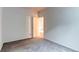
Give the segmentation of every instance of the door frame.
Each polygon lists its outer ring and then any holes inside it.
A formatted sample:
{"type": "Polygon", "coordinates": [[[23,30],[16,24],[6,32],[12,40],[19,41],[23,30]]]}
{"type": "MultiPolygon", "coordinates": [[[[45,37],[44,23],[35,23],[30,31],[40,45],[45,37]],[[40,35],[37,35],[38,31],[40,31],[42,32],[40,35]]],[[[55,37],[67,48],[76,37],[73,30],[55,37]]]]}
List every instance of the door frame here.
{"type": "MultiPolygon", "coordinates": [[[[34,22],[33,17],[35,16],[31,17],[31,37],[34,38],[34,27],[33,29],[34,23],[33,25],[34,22]]],[[[46,25],[45,17],[44,16],[40,16],[38,17],[43,17],[44,18],[43,25],[44,28],[42,29],[44,30],[43,35],[44,35],[43,38],[45,38],[45,31],[46,29],[45,25],[46,27],[45,23],[46,25]]]]}

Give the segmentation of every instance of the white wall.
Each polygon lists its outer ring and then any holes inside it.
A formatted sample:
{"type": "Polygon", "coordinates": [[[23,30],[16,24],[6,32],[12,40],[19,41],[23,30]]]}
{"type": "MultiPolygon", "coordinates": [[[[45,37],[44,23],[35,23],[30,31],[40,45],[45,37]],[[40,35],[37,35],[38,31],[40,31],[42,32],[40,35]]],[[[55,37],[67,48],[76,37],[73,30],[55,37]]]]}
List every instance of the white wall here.
{"type": "Polygon", "coordinates": [[[27,38],[28,38],[29,34],[29,27],[28,29],[29,23],[29,19],[28,21],[29,17],[30,13],[29,14],[29,9],[27,8],[11,7],[6,7],[8,8],[3,8],[3,13],[2,17],[3,15],[2,19],[3,17],[2,24],[2,38],[3,42],[8,42],[22,39],[27,38]]]}
{"type": "Polygon", "coordinates": [[[1,24],[2,20],[2,8],[0,6],[0,51],[2,47],[2,31],[1,33],[2,29],[2,25],[1,27],[2,23],[1,24]]]}
{"type": "Polygon", "coordinates": [[[79,8],[48,8],[48,13],[47,14],[48,16],[46,20],[47,24],[47,32],[45,34],[46,38],[49,40],[53,41],[62,45],[70,48],[75,50],[79,51],[79,8]]]}

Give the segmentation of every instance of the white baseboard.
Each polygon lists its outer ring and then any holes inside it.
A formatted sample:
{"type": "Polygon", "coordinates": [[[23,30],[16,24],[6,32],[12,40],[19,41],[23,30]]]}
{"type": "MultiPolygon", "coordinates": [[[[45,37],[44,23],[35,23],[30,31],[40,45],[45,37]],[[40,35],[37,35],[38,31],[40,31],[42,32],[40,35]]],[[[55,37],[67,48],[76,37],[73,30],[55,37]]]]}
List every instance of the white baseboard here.
{"type": "Polygon", "coordinates": [[[2,48],[3,44],[0,44],[0,51],[2,48]]]}

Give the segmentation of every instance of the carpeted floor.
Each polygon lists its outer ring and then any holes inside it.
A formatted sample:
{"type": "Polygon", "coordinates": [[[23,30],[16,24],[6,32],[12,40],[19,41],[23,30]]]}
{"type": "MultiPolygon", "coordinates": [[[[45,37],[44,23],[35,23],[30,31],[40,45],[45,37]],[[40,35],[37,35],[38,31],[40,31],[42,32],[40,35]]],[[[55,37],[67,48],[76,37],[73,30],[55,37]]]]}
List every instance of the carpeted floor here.
{"type": "Polygon", "coordinates": [[[16,41],[8,43],[6,43],[3,45],[2,52],[77,52],[73,50],[68,48],[55,43],[45,39],[24,39],[26,40],[16,41]]]}

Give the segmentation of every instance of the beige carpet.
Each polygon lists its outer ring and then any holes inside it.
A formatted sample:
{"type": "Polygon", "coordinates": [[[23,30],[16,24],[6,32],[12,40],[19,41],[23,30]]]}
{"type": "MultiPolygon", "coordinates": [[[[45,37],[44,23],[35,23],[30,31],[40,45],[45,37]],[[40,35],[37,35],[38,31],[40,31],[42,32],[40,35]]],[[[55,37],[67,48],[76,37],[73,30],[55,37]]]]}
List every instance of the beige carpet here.
{"type": "Polygon", "coordinates": [[[26,39],[24,40],[18,41],[7,43],[4,44],[2,50],[2,52],[77,52],[73,50],[68,48],[55,43],[45,39],[26,39]]]}

